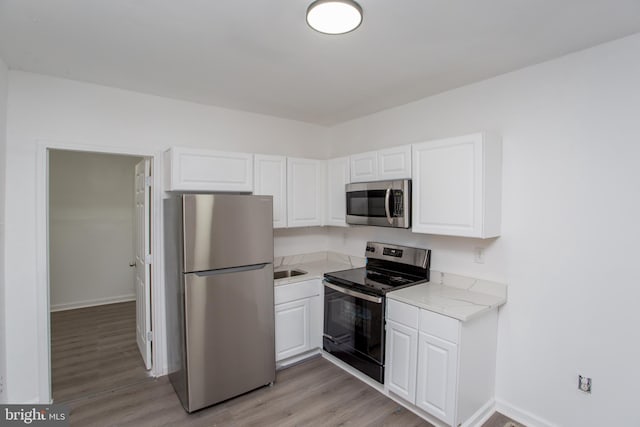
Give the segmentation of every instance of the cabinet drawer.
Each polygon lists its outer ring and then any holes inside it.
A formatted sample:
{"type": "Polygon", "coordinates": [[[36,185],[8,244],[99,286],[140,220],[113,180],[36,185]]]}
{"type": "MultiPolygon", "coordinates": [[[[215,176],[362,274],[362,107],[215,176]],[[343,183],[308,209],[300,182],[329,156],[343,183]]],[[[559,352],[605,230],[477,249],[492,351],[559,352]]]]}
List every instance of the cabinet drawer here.
{"type": "Polygon", "coordinates": [[[419,331],[457,344],[459,340],[459,328],[460,322],[456,319],[426,310],[422,309],[420,311],[420,322],[419,331]]]}
{"type": "Polygon", "coordinates": [[[312,280],[301,282],[278,286],[275,287],[274,292],[274,301],[276,305],[302,299],[320,295],[320,289],[321,285],[319,280],[312,280]]]}
{"type": "Polygon", "coordinates": [[[418,323],[419,309],[416,307],[390,299],[387,299],[387,319],[391,320],[409,327],[416,329],[418,328],[418,323]]]}

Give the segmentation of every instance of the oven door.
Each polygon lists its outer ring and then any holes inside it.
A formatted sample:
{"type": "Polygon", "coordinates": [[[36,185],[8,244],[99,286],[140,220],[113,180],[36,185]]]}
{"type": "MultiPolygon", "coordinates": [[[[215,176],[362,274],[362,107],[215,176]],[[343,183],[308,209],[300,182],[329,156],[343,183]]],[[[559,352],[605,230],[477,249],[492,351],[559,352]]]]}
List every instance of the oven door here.
{"type": "Polygon", "coordinates": [[[324,324],[323,349],[379,382],[383,384],[384,372],[384,345],[385,341],[384,332],[384,297],[365,294],[325,281],[324,294],[324,324]]]}

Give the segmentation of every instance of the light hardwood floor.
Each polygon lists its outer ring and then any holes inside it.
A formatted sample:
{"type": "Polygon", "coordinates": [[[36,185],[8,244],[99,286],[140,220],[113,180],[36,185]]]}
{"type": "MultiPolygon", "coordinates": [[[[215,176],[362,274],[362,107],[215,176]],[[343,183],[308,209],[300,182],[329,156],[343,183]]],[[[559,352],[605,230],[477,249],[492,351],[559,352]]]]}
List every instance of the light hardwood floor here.
{"type": "Polygon", "coordinates": [[[127,302],[51,313],[51,342],[52,388],[54,402],[58,403],[85,397],[108,390],[133,384],[151,379],[145,368],[136,344],[135,329],[135,302],[127,302]]]}
{"type": "MultiPolygon", "coordinates": [[[[52,314],[52,351],[54,400],[69,405],[71,426],[340,426],[427,426],[431,425],[331,363],[319,357],[278,372],[275,384],[191,414],[184,411],[167,377],[150,378],[145,370],[135,342],[135,303],[125,303],[56,313],[52,314]]],[[[503,427],[510,419],[496,413],[483,427],[503,427]]]]}
{"type": "Polygon", "coordinates": [[[265,387],[231,400],[191,414],[185,412],[166,377],[127,388],[114,393],[80,401],[74,401],[71,405],[71,424],[81,426],[100,426],[107,425],[130,426],[334,426],[342,425],[363,426],[427,426],[431,425],[322,358],[316,358],[277,373],[276,381],[273,387],[265,387]]]}

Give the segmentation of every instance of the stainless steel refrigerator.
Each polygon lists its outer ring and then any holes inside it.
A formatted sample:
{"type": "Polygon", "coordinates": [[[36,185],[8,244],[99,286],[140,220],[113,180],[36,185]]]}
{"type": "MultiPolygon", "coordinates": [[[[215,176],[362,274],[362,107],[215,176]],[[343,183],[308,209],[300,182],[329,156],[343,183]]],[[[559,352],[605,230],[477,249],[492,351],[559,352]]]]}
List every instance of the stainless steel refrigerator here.
{"type": "Polygon", "coordinates": [[[275,343],[274,318],[272,196],[262,196],[214,194],[183,194],[164,200],[166,288],[169,378],[186,411],[191,412],[275,382],[275,343]]]}

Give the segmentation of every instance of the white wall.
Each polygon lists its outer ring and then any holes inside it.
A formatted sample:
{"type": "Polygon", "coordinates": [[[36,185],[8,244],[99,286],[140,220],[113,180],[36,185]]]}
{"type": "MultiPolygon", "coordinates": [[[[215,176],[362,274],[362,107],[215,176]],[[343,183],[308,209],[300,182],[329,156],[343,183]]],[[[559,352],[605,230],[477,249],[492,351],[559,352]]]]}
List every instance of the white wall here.
{"type": "Polygon", "coordinates": [[[640,324],[640,271],[637,267],[640,253],[640,35],[633,36],[337,126],[332,129],[332,157],[379,148],[483,130],[497,131],[503,138],[503,231],[501,237],[488,241],[415,235],[378,229],[330,230],[330,248],[360,255],[367,238],[423,244],[433,250],[433,269],[504,281],[509,284],[508,303],[500,310],[497,379],[497,396],[504,411],[512,413],[534,425],[550,424],[564,426],[640,425],[638,398],[640,343],[638,328],[640,324]],[[577,391],[577,373],[593,377],[593,393],[588,396],[577,391]],[[473,264],[473,247],[487,244],[485,265],[473,264]]]}
{"type": "Polygon", "coordinates": [[[0,403],[5,402],[6,394],[6,351],[5,334],[6,336],[5,321],[5,234],[5,187],[6,151],[6,128],[7,106],[8,80],[8,68],[0,57],[0,403]]]}
{"type": "Polygon", "coordinates": [[[290,228],[274,229],[274,256],[287,256],[291,255],[311,253],[319,251],[327,251],[329,243],[327,229],[323,227],[302,227],[298,228],[290,228]]]}
{"type": "Polygon", "coordinates": [[[56,150],[51,150],[49,157],[49,186],[50,304],[52,310],[67,309],[135,299],[135,269],[130,267],[128,263],[135,261],[134,234],[133,230],[134,214],[134,165],[140,161],[140,157],[56,150]]]}
{"type": "Polygon", "coordinates": [[[8,397],[11,402],[40,402],[39,377],[47,374],[36,369],[38,357],[36,272],[34,266],[36,255],[36,155],[39,141],[84,144],[88,147],[103,146],[134,147],[138,149],[160,151],[174,145],[317,158],[327,158],[326,129],[315,125],[174,100],[11,70],[9,83],[7,141],[7,162],[6,222],[12,226],[6,229],[6,244],[11,250],[6,253],[6,289],[7,349],[7,381],[10,388],[8,397]]]}
{"type": "Polygon", "coordinates": [[[640,237],[640,192],[637,165],[640,154],[640,55],[640,34],[628,38],[350,122],[328,129],[304,124],[13,71],[9,75],[7,151],[6,228],[6,305],[9,399],[15,402],[38,401],[36,356],[35,217],[36,141],[40,139],[158,149],[179,145],[324,158],[486,129],[501,133],[504,142],[503,229],[502,237],[490,241],[413,235],[409,232],[379,229],[328,229],[325,238],[315,229],[277,232],[281,254],[322,250],[325,243],[332,249],[362,255],[363,242],[370,238],[428,246],[433,249],[433,268],[508,282],[510,299],[500,312],[497,393],[504,409],[520,416],[530,414],[534,422],[568,426],[640,425],[640,413],[634,408],[640,376],[635,367],[640,357],[640,341],[637,336],[640,271],[635,268],[640,237]],[[576,390],[577,373],[593,377],[593,395],[583,395],[576,390]],[[485,264],[473,264],[473,247],[487,246],[485,264]],[[305,233],[313,237],[314,243],[305,242],[305,233]]]}

